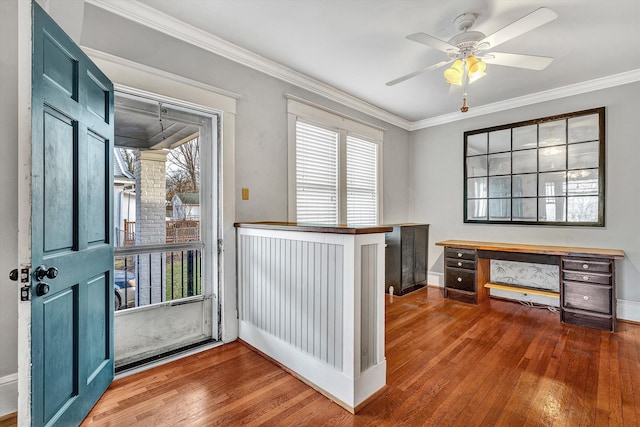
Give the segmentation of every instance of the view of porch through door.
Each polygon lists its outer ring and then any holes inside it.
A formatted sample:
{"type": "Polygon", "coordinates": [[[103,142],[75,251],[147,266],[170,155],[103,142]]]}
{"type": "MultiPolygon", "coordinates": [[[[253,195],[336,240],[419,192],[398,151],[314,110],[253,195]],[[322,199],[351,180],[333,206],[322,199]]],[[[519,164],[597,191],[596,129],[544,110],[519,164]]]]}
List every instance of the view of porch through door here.
{"type": "Polygon", "coordinates": [[[115,362],[117,370],[125,369],[149,358],[184,347],[217,339],[217,307],[214,303],[217,284],[213,272],[217,267],[217,254],[209,252],[214,240],[215,205],[212,198],[216,174],[214,163],[218,116],[188,109],[165,101],[117,92],[115,99],[114,200],[114,253],[115,362]]]}

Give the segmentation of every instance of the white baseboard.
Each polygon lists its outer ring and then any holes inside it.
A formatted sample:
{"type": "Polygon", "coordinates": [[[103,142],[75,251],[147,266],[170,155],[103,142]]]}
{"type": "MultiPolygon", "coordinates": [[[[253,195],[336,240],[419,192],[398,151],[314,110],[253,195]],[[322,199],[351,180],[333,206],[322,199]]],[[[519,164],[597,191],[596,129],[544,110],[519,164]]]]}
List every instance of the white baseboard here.
{"type": "Polygon", "coordinates": [[[427,280],[428,285],[443,288],[444,286],[444,274],[430,271],[428,271],[427,280]]]}
{"type": "Polygon", "coordinates": [[[617,319],[626,320],[637,322],[640,322],[640,302],[625,300],[617,299],[617,319]]]}
{"type": "Polygon", "coordinates": [[[0,378],[0,417],[17,411],[18,387],[17,381],[18,377],[17,373],[9,375],[0,378]]]}

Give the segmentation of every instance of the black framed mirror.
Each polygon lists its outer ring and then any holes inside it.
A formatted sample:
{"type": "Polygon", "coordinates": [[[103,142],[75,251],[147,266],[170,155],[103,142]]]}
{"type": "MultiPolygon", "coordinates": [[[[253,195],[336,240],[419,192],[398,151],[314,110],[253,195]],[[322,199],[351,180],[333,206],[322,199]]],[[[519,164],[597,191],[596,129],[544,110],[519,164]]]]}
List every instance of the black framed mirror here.
{"type": "Polygon", "coordinates": [[[464,132],[464,223],[522,224],[582,226],[605,226],[605,107],[587,110],[488,128],[464,132]]]}

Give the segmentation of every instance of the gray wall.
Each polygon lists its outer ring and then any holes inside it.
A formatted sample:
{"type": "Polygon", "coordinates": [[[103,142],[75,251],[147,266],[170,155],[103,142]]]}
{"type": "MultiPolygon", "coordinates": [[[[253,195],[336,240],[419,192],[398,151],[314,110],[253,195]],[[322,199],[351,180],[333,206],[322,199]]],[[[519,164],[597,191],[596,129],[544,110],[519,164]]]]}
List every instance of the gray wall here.
{"type": "Polygon", "coordinates": [[[413,163],[410,195],[412,220],[430,223],[429,269],[435,272],[442,272],[442,248],[434,245],[437,240],[458,239],[550,244],[623,249],[627,257],[617,264],[618,299],[640,302],[640,227],[638,220],[640,209],[640,194],[639,175],[640,145],[638,138],[637,100],[640,93],[640,83],[626,85],[469,119],[422,130],[412,133],[410,158],[413,163]],[[489,127],[591,108],[606,106],[606,228],[463,224],[463,131],[489,127]]]}
{"type": "Polygon", "coordinates": [[[17,196],[17,164],[18,116],[16,106],[18,102],[17,81],[18,72],[17,67],[17,2],[0,1],[0,67],[0,91],[1,97],[0,110],[0,178],[0,255],[0,378],[17,373],[17,332],[18,284],[9,280],[8,275],[11,270],[17,267],[17,196]]]}
{"type": "MultiPolygon", "coordinates": [[[[408,190],[409,133],[405,131],[313,94],[152,30],[88,5],[83,10],[69,9],[68,5],[49,10],[63,26],[68,21],[74,24],[69,29],[74,39],[82,45],[237,93],[242,96],[237,105],[236,136],[236,221],[267,220],[287,220],[287,121],[285,93],[290,93],[388,129],[384,136],[384,221],[391,222],[406,221],[408,190]],[[250,188],[251,198],[247,201],[240,201],[240,190],[243,186],[250,188]],[[84,21],[80,27],[77,20],[65,18],[59,13],[77,16],[84,12],[84,21]]],[[[17,371],[18,285],[8,280],[8,272],[17,266],[17,134],[17,41],[17,1],[0,0],[0,41],[3,54],[0,58],[1,63],[0,142],[2,149],[0,160],[0,222],[0,343],[0,381],[4,377],[14,378],[17,371]]],[[[0,385],[0,416],[15,409],[15,396],[11,390],[9,394],[0,385]]]]}
{"type": "MultiPolygon", "coordinates": [[[[626,252],[627,258],[618,265],[618,298],[640,302],[640,228],[636,221],[640,207],[640,188],[636,181],[640,153],[635,120],[640,83],[520,108],[409,133],[309,92],[86,4],[81,32],[76,25],[72,33],[83,45],[240,94],[236,126],[236,221],[287,220],[287,122],[285,93],[290,93],[385,128],[383,159],[383,221],[387,223],[417,221],[431,224],[429,268],[434,272],[442,271],[442,250],[432,244],[439,240],[457,238],[619,248],[626,252]],[[607,227],[596,228],[464,225],[462,221],[462,133],[468,130],[503,124],[598,106],[607,106],[607,227]],[[241,187],[250,188],[251,198],[247,201],[240,200],[241,187]]],[[[17,311],[18,287],[7,279],[8,272],[16,266],[17,226],[17,111],[17,70],[16,1],[0,0],[1,80],[0,129],[2,152],[0,159],[0,222],[0,326],[0,378],[17,372],[17,311]]]]}
{"type": "Polygon", "coordinates": [[[384,169],[383,202],[384,222],[406,221],[406,209],[408,201],[408,132],[304,90],[158,32],[86,4],[81,44],[111,54],[240,94],[242,98],[237,102],[236,143],[236,221],[271,220],[287,221],[287,121],[285,93],[289,93],[385,128],[383,160],[384,169]],[[240,192],[242,187],[250,188],[250,198],[247,202],[240,199],[240,192]]]}

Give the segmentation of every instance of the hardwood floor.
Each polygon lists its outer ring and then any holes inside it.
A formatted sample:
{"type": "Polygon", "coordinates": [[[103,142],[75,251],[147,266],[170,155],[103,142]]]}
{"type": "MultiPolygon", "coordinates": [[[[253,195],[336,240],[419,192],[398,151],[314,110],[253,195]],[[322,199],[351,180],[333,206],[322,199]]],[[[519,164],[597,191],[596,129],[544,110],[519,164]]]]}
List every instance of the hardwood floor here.
{"type": "Polygon", "coordinates": [[[2,416],[0,416],[0,427],[17,427],[17,413],[12,413],[2,416]]]}
{"type": "Polygon", "coordinates": [[[440,288],[427,288],[400,297],[386,298],[386,354],[388,365],[387,388],[354,416],[237,341],[114,382],[86,419],[84,426],[198,426],[202,425],[391,426],[638,426],[640,422],[640,325],[619,322],[619,331],[614,334],[560,323],[559,314],[510,302],[491,299],[478,307],[444,300],[440,288]]]}

